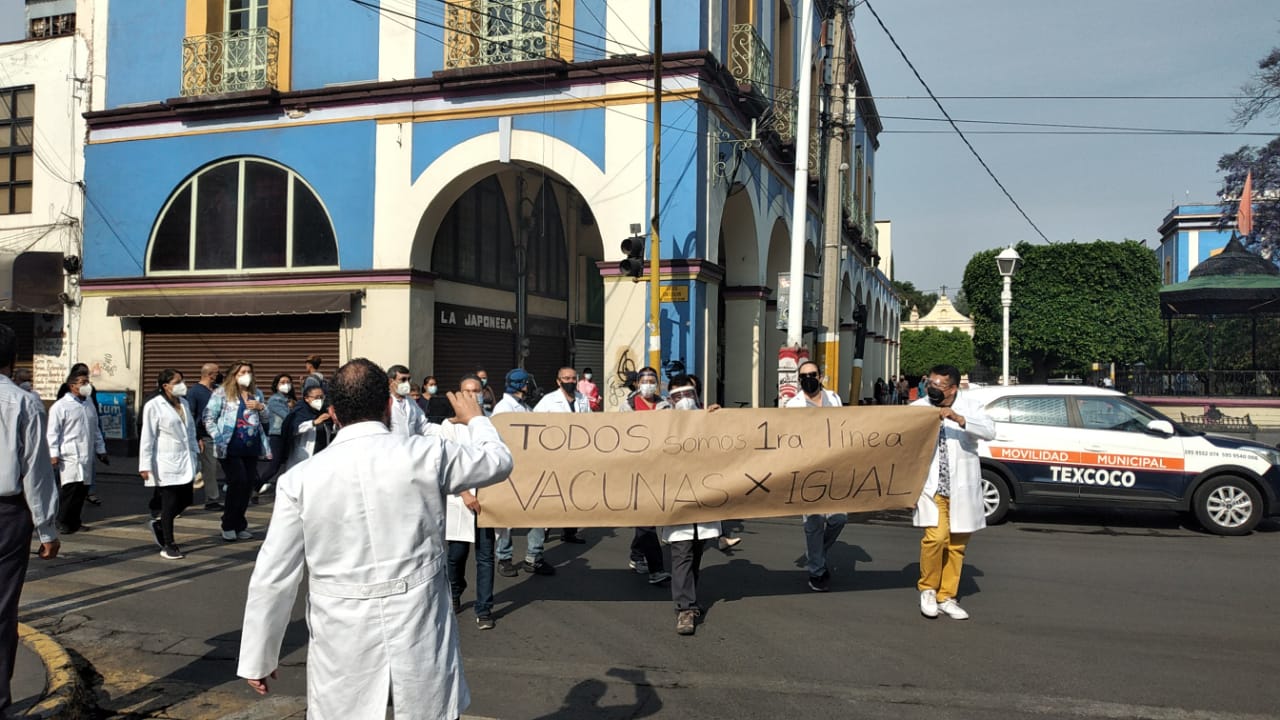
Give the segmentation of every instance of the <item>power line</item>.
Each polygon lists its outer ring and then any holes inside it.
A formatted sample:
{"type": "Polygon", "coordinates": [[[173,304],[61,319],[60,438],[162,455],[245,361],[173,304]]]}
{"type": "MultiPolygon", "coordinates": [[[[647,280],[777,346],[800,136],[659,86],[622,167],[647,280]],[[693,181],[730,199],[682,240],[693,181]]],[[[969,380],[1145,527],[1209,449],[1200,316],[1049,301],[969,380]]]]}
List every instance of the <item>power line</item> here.
{"type": "Polygon", "coordinates": [[[888,38],[897,50],[909,68],[943,114],[954,130],[988,174],[1027,222],[1046,243],[1051,242],[1018,203],[969,141],[965,135],[924,80],[895,38],[885,25],[869,1],[864,3],[888,38]]]}
{"type": "Polygon", "coordinates": [[[1209,96],[1187,95],[1154,95],[1148,96],[1126,95],[1011,95],[989,96],[970,95],[940,96],[885,95],[859,95],[856,99],[883,100],[1066,100],[1085,101],[1094,100],[1117,101],[1179,101],[1184,100],[1209,101],[1258,99],[1258,96],[1209,96]]]}
{"type": "MultiPolygon", "coordinates": [[[[1178,129],[1078,124],[966,119],[955,119],[957,123],[1077,130],[1109,131],[1095,134],[1166,134],[1209,135],[1274,136],[1275,133],[1214,130],[1178,129]]],[[[946,122],[944,118],[917,116],[904,116],[882,115],[883,119],[892,119],[916,122],[946,122]]],[[[904,132],[927,132],[925,131],[900,131],[904,132]]],[[[930,132],[948,132],[946,131],[926,131],[930,132]]]]}

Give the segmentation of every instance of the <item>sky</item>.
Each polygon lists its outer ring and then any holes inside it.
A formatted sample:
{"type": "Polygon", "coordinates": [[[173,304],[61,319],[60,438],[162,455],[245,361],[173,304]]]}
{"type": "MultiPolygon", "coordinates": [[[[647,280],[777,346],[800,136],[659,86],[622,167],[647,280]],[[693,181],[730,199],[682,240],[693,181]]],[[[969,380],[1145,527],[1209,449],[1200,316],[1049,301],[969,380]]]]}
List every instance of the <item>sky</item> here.
{"type": "Polygon", "coordinates": [[[6,42],[23,39],[25,35],[25,6],[23,0],[0,0],[0,42],[6,42]]]}
{"type": "MultiPolygon", "coordinates": [[[[1236,96],[1270,49],[1280,45],[1280,4],[1273,0],[966,0],[868,0],[953,119],[1232,132],[1233,101],[1184,98],[1236,96]],[[1103,100],[1098,96],[1176,96],[1177,100],[1103,100]],[[1085,97],[1090,99],[1047,99],[1043,96],[1085,97]]],[[[864,2],[854,9],[856,46],[884,126],[875,160],[875,219],[892,221],[894,276],[930,293],[945,285],[953,298],[973,253],[1021,242],[1044,243],[947,124],[864,2]],[[947,131],[934,134],[910,133],[919,130],[947,131]]],[[[1270,139],[1262,136],[978,134],[1049,129],[960,123],[970,142],[1030,218],[1052,242],[1135,239],[1159,246],[1158,226],[1175,204],[1218,202],[1217,158],[1244,145],[1261,145],[1270,139]]],[[[1280,134],[1280,119],[1257,119],[1241,131],[1280,134]]]]}

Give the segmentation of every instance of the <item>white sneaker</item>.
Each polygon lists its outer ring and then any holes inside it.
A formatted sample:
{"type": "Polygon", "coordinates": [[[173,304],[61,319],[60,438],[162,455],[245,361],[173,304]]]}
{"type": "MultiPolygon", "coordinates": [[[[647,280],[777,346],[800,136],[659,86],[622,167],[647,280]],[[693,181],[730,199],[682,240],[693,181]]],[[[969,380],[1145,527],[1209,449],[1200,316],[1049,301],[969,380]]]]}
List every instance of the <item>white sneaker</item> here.
{"type": "Polygon", "coordinates": [[[236,532],[236,537],[240,540],[248,540],[254,537],[252,533],[246,530],[236,532]]]}
{"type": "Polygon", "coordinates": [[[232,542],[238,540],[237,533],[234,531],[225,530],[221,532],[221,536],[224,541],[232,542]]]}
{"type": "Polygon", "coordinates": [[[956,620],[964,620],[970,617],[968,613],[962,608],[959,605],[955,599],[951,598],[937,605],[937,610],[945,614],[949,617],[956,620]]]}
{"type": "Polygon", "coordinates": [[[936,591],[931,589],[920,592],[920,611],[922,615],[928,618],[937,618],[939,611],[939,606],[936,600],[936,591]]]}

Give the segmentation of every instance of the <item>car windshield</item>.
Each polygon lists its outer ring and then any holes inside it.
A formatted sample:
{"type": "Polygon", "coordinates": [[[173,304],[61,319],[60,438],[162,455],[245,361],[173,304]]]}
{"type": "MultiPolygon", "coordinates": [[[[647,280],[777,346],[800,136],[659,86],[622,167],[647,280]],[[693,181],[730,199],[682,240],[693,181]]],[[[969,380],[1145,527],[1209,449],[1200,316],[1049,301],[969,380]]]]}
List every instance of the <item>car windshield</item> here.
{"type": "Polygon", "coordinates": [[[1127,397],[1126,402],[1139,408],[1153,419],[1164,420],[1170,422],[1178,435],[1204,435],[1205,433],[1201,431],[1192,430],[1171,418],[1157,409],[1141,401],[1131,397],[1127,397]]]}

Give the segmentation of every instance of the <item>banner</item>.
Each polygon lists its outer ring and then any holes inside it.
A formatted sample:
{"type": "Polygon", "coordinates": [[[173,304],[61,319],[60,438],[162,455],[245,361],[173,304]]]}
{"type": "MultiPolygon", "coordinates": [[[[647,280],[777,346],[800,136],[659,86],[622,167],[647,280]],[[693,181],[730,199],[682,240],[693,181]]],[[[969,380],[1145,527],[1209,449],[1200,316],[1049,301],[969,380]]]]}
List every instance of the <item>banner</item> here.
{"type": "Polygon", "coordinates": [[[597,413],[507,413],[491,418],[514,456],[514,473],[507,481],[479,490],[481,509],[477,524],[484,527],[619,527],[672,525],[715,520],[791,516],[811,513],[864,512],[914,507],[923,487],[936,444],[940,419],[934,407],[864,407],[597,413]]]}

